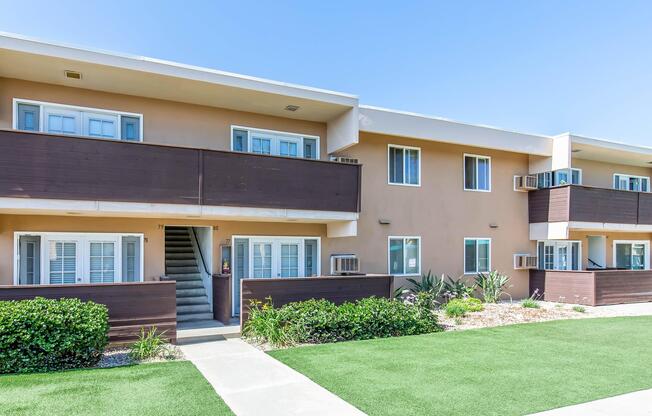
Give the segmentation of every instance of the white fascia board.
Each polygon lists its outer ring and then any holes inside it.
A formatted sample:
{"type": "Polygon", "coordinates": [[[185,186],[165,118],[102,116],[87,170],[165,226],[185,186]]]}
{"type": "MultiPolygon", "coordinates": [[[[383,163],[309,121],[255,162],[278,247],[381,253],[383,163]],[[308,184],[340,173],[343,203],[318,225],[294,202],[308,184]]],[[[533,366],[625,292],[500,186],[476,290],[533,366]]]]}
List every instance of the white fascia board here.
{"type": "Polygon", "coordinates": [[[539,240],[564,240],[569,238],[569,222],[546,222],[544,223],[533,223],[529,224],[529,230],[530,240],[536,241],[539,240]]]}
{"type": "Polygon", "coordinates": [[[585,137],[576,135],[569,133],[564,133],[571,137],[571,143],[583,144],[614,150],[635,153],[652,156],[652,147],[632,145],[620,142],[603,139],[585,137]]]}
{"type": "Polygon", "coordinates": [[[568,226],[571,230],[595,231],[616,232],[629,232],[648,233],[652,232],[652,225],[640,224],[605,223],[572,221],[568,226]]]}
{"type": "Polygon", "coordinates": [[[359,217],[358,213],[331,211],[239,207],[186,205],[187,204],[169,204],[122,202],[92,201],[49,199],[23,198],[0,198],[0,213],[15,214],[59,215],[102,216],[131,217],[138,218],[162,218],[166,217],[177,218],[218,219],[240,221],[264,221],[277,222],[294,221],[308,223],[320,223],[327,224],[331,222],[348,221],[356,221],[359,217]]]}
{"type": "Polygon", "coordinates": [[[53,57],[151,73],[161,75],[194,80],[280,95],[330,103],[353,107],[359,105],[357,96],[333,91],[232,73],[198,66],[189,65],[147,57],[119,53],[49,42],[16,34],[0,31],[0,48],[20,52],[53,57]]]}
{"type": "Polygon", "coordinates": [[[552,156],[553,139],[549,136],[521,133],[485,126],[462,123],[440,118],[414,113],[361,105],[359,110],[360,114],[359,131],[441,142],[522,153],[545,156],[552,156]]]}

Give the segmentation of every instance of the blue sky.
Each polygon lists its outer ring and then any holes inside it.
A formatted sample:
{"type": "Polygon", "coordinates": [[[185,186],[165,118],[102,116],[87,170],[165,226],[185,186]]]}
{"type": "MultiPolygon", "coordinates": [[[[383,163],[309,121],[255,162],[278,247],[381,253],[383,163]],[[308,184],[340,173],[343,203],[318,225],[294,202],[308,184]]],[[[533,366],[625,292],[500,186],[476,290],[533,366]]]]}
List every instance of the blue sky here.
{"type": "Polygon", "coordinates": [[[486,124],[526,132],[555,134],[567,131],[652,147],[652,1],[486,1],[413,2],[349,1],[191,1],[95,1],[20,2],[0,0],[0,30],[56,41],[183,62],[244,74],[357,94],[361,103],[429,114],[472,123],[486,124]]]}

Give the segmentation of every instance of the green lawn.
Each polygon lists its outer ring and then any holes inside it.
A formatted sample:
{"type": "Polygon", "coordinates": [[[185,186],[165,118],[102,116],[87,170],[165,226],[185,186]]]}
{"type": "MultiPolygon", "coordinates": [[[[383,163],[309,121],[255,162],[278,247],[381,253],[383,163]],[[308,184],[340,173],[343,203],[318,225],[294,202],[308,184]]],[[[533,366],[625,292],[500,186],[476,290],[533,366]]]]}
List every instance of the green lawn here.
{"type": "Polygon", "coordinates": [[[180,361],[104,369],[91,369],[39,374],[0,376],[0,414],[12,415],[47,416],[70,415],[121,415],[155,416],[208,415],[217,416],[233,414],[201,374],[190,362],[180,361]]]}
{"type": "Polygon", "coordinates": [[[370,415],[521,415],[652,387],[652,317],[569,320],[415,336],[302,347],[270,352],[272,356],[289,365],[370,415]]]}

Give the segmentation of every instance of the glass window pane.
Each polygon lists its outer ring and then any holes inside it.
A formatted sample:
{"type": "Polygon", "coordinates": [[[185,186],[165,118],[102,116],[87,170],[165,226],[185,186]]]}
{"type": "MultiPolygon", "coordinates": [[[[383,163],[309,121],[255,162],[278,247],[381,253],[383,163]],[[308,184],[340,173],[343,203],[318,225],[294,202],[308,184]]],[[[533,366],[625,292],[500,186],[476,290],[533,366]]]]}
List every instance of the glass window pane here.
{"type": "Polygon", "coordinates": [[[631,248],[631,244],[616,244],[616,267],[624,269],[631,269],[632,266],[631,261],[631,256],[632,252],[631,248]]]}
{"type": "Polygon", "coordinates": [[[410,184],[419,185],[419,151],[415,149],[405,149],[406,159],[406,183],[410,184]]]}
{"type": "Polygon", "coordinates": [[[483,158],[477,158],[478,167],[477,165],[478,175],[478,181],[477,185],[479,190],[490,190],[490,180],[489,163],[489,159],[483,158]]]}
{"type": "Polygon", "coordinates": [[[405,249],[406,255],[405,274],[418,274],[420,270],[419,245],[419,239],[405,239],[405,249]]]}
{"type": "Polygon", "coordinates": [[[317,140],[313,138],[305,138],[303,139],[304,149],[304,153],[303,151],[304,158],[311,159],[316,159],[317,157],[317,140]]]}
{"type": "Polygon", "coordinates": [[[18,129],[22,130],[35,131],[39,131],[39,123],[40,107],[36,105],[18,104],[18,129]]]}
{"type": "Polygon", "coordinates": [[[140,118],[136,117],[126,116],[121,116],[121,139],[129,141],[140,141],[140,118]]]}
{"type": "Polygon", "coordinates": [[[464,251],[465,259],[465,273],[472,273],[477,272],[477,266],[476,262],[477,258],[477,251],[476,240],[465,240],[465,247],[464,251]]]}
{"type": "Polygon", "coordinates": [[[247,152],[247,146],[248,132],[244,130],[233,129],[233,151],[240,151],[247,152]]]}
{"type": "Polygon", "coordinates": [[[389,171],[390,183],[396,183],[400,184],[404,183],[403,175],[404,171],[403,162],[403,149],[399,148],[391,147],[389,149],[389,171]]]}
{"type": "Polygon", "coordinates": [[[632,269],[641,270],[645,268],[645,246],[642,244],[633,244],[632,247],[632,262],[631,260],[632,269]]]}
{"type": "Polygon", "coordinates": [[[465,156],[465,189],[470,189],[472,190],[477,188],[476,180],[476,157],[465,156]]]}
{"type": "Polygon", "coordinates": [[[268,278],[272,277],[272,266],[271,243],[254,243],[252,248],[253,252],[253,274],[255,278],[268,278]]]}
{"type": "Polygon", "coordinates": [[[389,255],[390,267],[389,274],[404,274],[404,256],[403,239],[390,239],[390,251],[389,255]]]}
{"type": "Polygon", "coordinates": [[[572,169],[572,178],[571,183],[575,185],[581,185],[580,170],[576,169],[572,169]]]}
{"type": "Polygon", "coordinates": [[[545,269],[544,260],[544,242],[539,242],[538,244],[538,248],[537,252],[538,256],[538,268],[541,269],[545,269]]]}
{"type": "Polygon", "coordinates": [[[478,272],[488,272],[490,267],[489,261],[490,249],[490,240],[478,240],[478,247],[477,245],[478,257],[477,261],[478,267],[478,272]]]}
{"type": "Polygon", "coordinates": [[[579,248],[579,243],[577,242],[573,242],[571,248],[572,246],[571,261],[571,269],[574,270],[580,270],[579,248]]]}
{"type": "Polygon", "coordinates": [[[319,274],[317,267],[317,240],[305,240],[304,245],[304,250],[305,260],[304,258],[305,275],[306,277],[315,276],[319,274]]]}
{"type": "Polygon", "coordinates": [[[642,178],[641,181],[641,191],[643,192],[647,192],[649,191],[648,184],[648,179],[646,178],[642,178]]]}

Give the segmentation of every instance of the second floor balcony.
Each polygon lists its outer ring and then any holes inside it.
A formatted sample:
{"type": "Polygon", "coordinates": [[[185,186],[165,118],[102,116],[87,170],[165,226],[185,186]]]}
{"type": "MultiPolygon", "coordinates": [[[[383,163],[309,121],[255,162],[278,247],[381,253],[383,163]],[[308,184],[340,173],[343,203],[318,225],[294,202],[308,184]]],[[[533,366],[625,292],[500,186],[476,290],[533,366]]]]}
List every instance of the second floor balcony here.
{"type": "Polygon", "coordinates": [[[569,222],[600,223],[638,225],[652,225],[652,193],[599,188],[577,185],[565,185],[556,187],[529,192],[529,223],[569,222]]]}
{"type": "Polygon", "coordinates": [[[316,211],[334,213],[323,218],[334,218],[343,213],[357,214],[360,210],[360,193],[361,165],[241,153],[95,139],[6,130],[0,130],[0,198],[19,198],[164,204],[316,211]]]}

